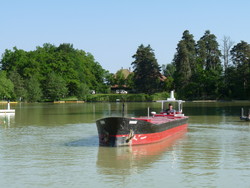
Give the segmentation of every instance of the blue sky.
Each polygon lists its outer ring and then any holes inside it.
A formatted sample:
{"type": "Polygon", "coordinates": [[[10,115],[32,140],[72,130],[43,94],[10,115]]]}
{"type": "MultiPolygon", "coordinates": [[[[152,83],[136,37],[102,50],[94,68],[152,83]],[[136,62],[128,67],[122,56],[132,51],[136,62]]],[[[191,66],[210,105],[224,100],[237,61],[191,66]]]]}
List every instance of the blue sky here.
{"type": "Polygon", "coordinates": [[[0,54],[2,55],[6,49],[11,49],[15,46],[26,51],[35,50],[37,46],[41,46],[45,43],[50,43],[57,46],[62,43],[71,43],[74,47],[91,53],[104,69],[114,73],[121,68],[127,68],[131,67],[132,57],[140,44],[146,45],[150,44],[160,65],[170,63],[172,61],[178,41],[181,39],[183,31],[188,29],[196,41],[203,36],[205,30],[209,30],[217,36],[217,41],[221,44],[224,36],[229,36],[236,44],[242,40],[250,43],[250,0],[211,0],[207,1],[201,0],[0,0],[0,54]]]}

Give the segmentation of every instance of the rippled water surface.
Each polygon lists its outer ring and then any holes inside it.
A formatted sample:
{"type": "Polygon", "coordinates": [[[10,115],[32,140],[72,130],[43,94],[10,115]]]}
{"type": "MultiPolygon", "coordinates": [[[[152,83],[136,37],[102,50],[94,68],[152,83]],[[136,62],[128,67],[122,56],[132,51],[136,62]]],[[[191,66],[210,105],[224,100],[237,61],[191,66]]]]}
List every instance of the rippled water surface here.
{"type": "MultiPolygon", "coordinates": [[[[185,114],[190,117],[188,130],[177,135],[163,142],[155,144],[131,147],[110,148],[98,146],[97,130],[95,120],[103,117],[121,115],[122,103],[95,103],[73,104],[11,104],[12,108],[16,109],[16,114],[11,116],[0,115],[0,187],[68,187],[139,187],[236,187],[250,187],[250,122],[244,122],[239,120],[241,106],[247,111],[250,107],[250,102],[210,103],[193,103],[185,102],[184,107],[185,114]]],[[[161,107],[160,103],[125,103],[125,116],[131,116],[146,115],[148,106],[153,111],[158,111],[161,107]]],[[[6,104],[0,104],[0,109],[5,108],[6,104]]]]}

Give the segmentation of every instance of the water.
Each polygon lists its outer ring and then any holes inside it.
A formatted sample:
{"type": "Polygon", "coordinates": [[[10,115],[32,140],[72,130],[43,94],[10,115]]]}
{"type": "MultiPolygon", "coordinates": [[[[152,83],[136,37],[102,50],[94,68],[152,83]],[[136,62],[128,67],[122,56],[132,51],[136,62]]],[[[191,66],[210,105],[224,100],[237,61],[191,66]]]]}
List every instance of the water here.
{"type": "MultiPolygon", "coordinates": [[[[111,148],[99,147],[95,120],[103,117],[121,114],[122,103],[96,103],[74,104],[41,104],[39,103],[10,105],[16,109],[16,114],[10,117],[0,116],[0,187],[14,188],[19,187],[56,187],[133,187],[228,187],[250,187],[250,122],[243,122],[239,120],[241,106],[247,110],[250,106],[250,102],[232,102],[228,103],[184,103],[185,114],[190,116],[188,130],[164,142],[157,144],[132,147],[111,148]]],[[[153,111],[157,111],[161,104],[157,103],[126,103],[125,108],[125,115],[130,116],[146,115],[148,106],[153,111]]],[[[0,109],[6,106],[0,103],[0,109]]]]}

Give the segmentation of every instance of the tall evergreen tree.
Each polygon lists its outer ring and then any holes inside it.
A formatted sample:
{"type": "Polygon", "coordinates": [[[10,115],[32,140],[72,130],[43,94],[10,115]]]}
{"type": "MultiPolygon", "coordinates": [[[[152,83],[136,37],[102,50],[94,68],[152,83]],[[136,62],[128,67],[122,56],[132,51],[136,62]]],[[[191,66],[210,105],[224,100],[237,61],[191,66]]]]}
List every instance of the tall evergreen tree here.
{"type": "Polygon", "coordinates": [[[177,51],[174,58],[173,63],[175,67],[174,79],[175,87],[177,91],[180,95],[182,97],[186,97],[188,84],[189,86],[191,76],[192,76],[195,65],[195,59],[196,55],[195,50],[195,42],[192,34],[190,34],[188,30],[187,30],[183,32],[182,40],[178,43],[177,47],[177,51]]]}
{"type": "Polygon", "coordinates": [[[203,66],[204,69],[209,70],[217,70],[222,68],[220,59],[221,53],[219,49],[219,45],[217,41],[216,42],[216,37],[213,33],[212,35],[209,30],[207,30],[197,43],[197,55],[200,62],[203,66]]]}
{"type": "Polygon", "coordinates": [[[235,91],[238,92],[238,97],[240,98],[249,99],[250,97],[250,45],[247,43],[243,41],[241,41],[241,42],[235,45],[230,52],[232,57],[232,62],[235,68],[236,72],[237,78],[234,82],[237,82],[237,88],[235,88],[235,91]]]}
{"type": "Polygon", "coordinates": [[[197,43],[196,50],[197,48],[197,66],[199,71],[198,75],[204,75],[204,79],[200,80],[203,84],[203,89],[202,87],[200,93],[202,93],[202,98],[215,98],[220,97],[220,89],[222,82],[222,67],[220,58],[221,54],[220,50],[219,49],[219,45],[214,34],[211,34],[209,30],[207,30],[197,43]]]}
{"type": "Polygon", "coordinates": [[[144,47],[144,45],[140,45],[137,50],[135,55],[131,56],[135,59],[135,61],[131,63],[134,69],[134,82],[137,92],[149,93],[150,94],[156,92],[159,88],[160,80],[161,76],[160,71],[160,67],[157,62],[155,55],[152,48],[151,48],[149,44],[148,46],[144,47]]]}

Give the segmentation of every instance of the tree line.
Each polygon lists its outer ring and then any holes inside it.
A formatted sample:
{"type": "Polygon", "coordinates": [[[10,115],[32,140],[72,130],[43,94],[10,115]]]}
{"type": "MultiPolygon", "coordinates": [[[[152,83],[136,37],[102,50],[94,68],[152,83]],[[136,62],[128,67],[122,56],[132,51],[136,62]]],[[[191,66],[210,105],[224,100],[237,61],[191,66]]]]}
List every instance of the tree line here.
{"type": "Polygon", "coordinates": [[[178,42],[175,55],[171,63],[159,67],[153,50],[150,45],[146,46],[140,45],[133,57],[135,61],[131,63],[134,69],[133,75],[124,81],[121,76],[117,78],[117,83],[126,83],[137,92],[147,93],[151,93],[174,90],[177,92],[179,97],[188,100],[225,99],[223,100],[234,99],[250,99],[250,45],[244,41],[234,45],[230,37],[224,37],[221,47],[218,44],[216,36],[207,30],[201,38],[196,42],[193,35],[187,30],[185,30],[180,41],[178,42]]]}
{"type": "Polygon", "coordinates": [[[77,96],[78,99],[84,99],[86,95],[92,90],[106,93],[109,87],[107,81],[105,80],[109,75],[108,71],[104,70],[98,62],[96,62],[93,55],[82,50],[74,49],[72,44],[62,44],[57,47],[57,46],[47,43],[45,43],[42,47],[38,46],[35,51],[25,51],[14,47],[13,50],[5,50],[1,60],[0,83],[0,99],[8,99],[28,101],[31,102],[49,100],[58,100],[61,98],[71,96],[77,96]]]}
{"type": "Polygon", "coordinates": [[[196,43],[193,36],[187,29],[183,34],[182,38],[177,45],[176,52],[172,63],[166,66],[164,70],[167,77],[171,77],[173,79],[172,88],[176,90],[181,97],[188,99],[250,99],[250,46],[247,42],[243,41],[234,45],[233,44],[229,37],[224,37],[220,50],[215,34],[211,34],[208,29],[204,34],[196,43]]]}
{"type": "Polygon", "coordinates": [[[37,46],[35,51],[25,51],[14,47],[13,50],[5,50],[0,63],[0,100],[8,99],[35,102],[35,101],[56,100],[71,96],[75,96],[79,99],[86,100],[92,89],[97,93],[111,93],[110,87],[114,85],[124,86],[130,89],[130,92],[152,94],[158,92],[169,91],[174,89],[180,97],[187,100],[202,99],[250,99],[250,46],[247,42],[243,41],[235,45],[229,37],[224,37],[221,49],[215,35],[211,34],[209,30],[205,31],[204,35],[196,42],[193,35],[187,30],[185,30],[180,41],[178,42],[175,55],[172,62],[165,65],[159,66],[153,50],[150,45],[146,46],[141,44],[133,56],[134,60],[131,64],[133,68],[133,72],[126,77],[119,71],[115,74],[111,74],[106,70],[95,60],[93,55],[82,50],[75,49],[72,44],[61,44],[57,46],[47,43],[42,46],[37,46]]]}

